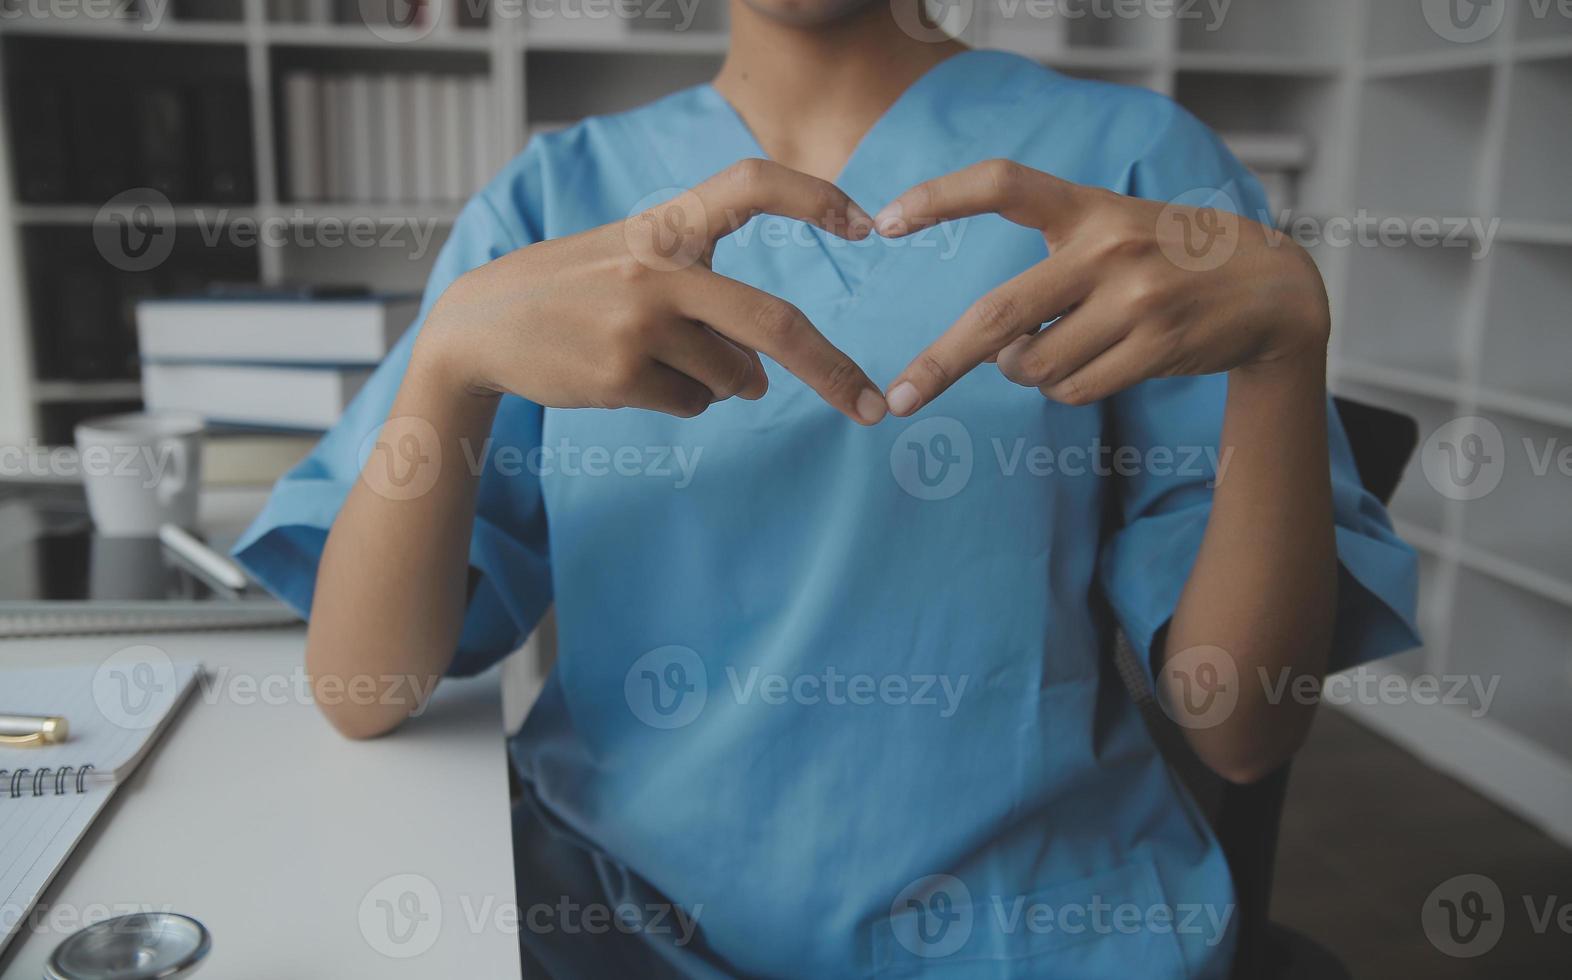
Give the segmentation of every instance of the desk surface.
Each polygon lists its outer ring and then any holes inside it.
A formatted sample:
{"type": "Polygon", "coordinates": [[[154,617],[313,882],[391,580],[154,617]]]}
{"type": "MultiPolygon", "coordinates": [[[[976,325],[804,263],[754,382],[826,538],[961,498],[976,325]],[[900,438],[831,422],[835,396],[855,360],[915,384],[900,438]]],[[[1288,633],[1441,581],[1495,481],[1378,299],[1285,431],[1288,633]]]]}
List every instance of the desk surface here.
{"type": "Polygon", "coordinates": [[[130,644],[151,643],[176,658],[202,659],[210,674],[158,747],[118,794],[0,962],[0,977],[36,980],[51,949],[79,926],[117,913],[169,909],[194,916],[210,927],[215,945],[203,974],[239,980],[435,977],[519,978],[518,940],[509,914],[515,901],[506,763],[496,675],[442,685],[428,710],[387,739],[353,744],[337,735],[300,693],[303,632],[289,631],[150,637],[93,637],[0,643],[0,668],[98,662],[130,644]]]}

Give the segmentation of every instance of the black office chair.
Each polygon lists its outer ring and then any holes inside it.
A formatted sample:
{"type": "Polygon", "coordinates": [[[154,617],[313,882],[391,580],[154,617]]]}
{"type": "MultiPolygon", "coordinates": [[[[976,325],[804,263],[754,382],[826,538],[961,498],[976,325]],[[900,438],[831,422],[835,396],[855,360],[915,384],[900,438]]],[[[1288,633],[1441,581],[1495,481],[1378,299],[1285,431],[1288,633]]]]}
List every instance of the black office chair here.
{"type": "MultiPolygon", "coordinates": [[[[1192,752],[1178,725],[1168,718],[1154,699],[1148,671],[1121,631],[1116,638],[1115,660],[1127,688],[1136,701],[1163,757],[1200,804],[1221,844],[1235,883],[1240,938],[1234,972],[1235,980],[1348,980],[1350,974],[1334,955],[1308,937],[1270,920],[1269,912],[1279,830],[1291,763],[1253,785],[1231,785],[1211,772],[1192,752]]],[[[1418,443],[1418,427],[1414,420],[1400,413],[1339,398],[1335,400],[1337,413],[1349,438],[1356,466],[1365,489],[1385,503],[1390,500],[1418,443]]]]}

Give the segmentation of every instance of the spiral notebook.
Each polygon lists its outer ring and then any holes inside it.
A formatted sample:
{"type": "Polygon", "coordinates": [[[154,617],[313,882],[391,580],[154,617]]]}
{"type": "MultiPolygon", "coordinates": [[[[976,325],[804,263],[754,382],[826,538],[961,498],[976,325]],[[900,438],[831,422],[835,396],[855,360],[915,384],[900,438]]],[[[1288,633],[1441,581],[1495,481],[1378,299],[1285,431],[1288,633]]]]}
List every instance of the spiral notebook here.
{"type": "Polygon", "coordinates": [[[61,744],[37,748],[0,747],[0,952],[29,925],[29,913],[117,790],[149,753],[197,685],[200,664],[179,663],[151,655],[143,658],[117,656],[101,665],[0,670],[0,713],[63,716],[70,726],[70,738],[61,744]]]}

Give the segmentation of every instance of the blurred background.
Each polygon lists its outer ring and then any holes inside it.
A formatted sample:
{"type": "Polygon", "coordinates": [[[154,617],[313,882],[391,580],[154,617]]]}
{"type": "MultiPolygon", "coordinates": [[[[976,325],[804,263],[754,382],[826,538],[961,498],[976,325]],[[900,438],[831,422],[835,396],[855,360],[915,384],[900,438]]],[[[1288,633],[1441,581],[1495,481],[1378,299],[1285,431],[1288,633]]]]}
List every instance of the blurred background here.
{"type": "MultiPolygon", "coordinates": [[[[1555,0],[1041,0],[934,3],[935,19],[976,45],[1018,51],[1068,74],[1149,88],[1172,96],[1219,132],[1269,188],[1274,222],[1311,250],[1329,283],[1336,322],[1331,384],[1338,395],[1397,410],[1417,422],[1417,446],[1391,506],[1400,531],[1422,554],[1424,649],[1372,667],[1336,686],[1287,794],[1272,893],[1273,916],[1321,942],[1356,976],[1385,977],[1419,966],[1427,977],[1566,976],[1572,956],[1572,438],[1572,4],[1555,0]],[[1456,908],[1486,909],[1481,930],[1457,932],[1456,908]]],[[[141,409],[194,411],[209,420],[203,481],[235,523],[333,420],[398,331],[463,201],[533,135],[710,79],[727,46],[723,0],[189,0],[0,0],[0,77],[4,81],[0,200],[0,480],[69,483],[73,426],[85,418],[141,409]],[[348,300],[362,317],[359,347],[304,343],[282,352],[256,340],[348,300]]]]}

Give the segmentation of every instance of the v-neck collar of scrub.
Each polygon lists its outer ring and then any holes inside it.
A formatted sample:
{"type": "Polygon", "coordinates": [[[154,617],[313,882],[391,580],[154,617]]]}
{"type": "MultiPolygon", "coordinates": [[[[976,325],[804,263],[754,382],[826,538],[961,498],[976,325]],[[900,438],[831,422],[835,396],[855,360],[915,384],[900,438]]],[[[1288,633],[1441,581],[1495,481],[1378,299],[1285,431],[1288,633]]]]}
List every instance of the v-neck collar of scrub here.
{"type": "MultiPolygon", "coordinates": [[[[870,213],[875,213],[909,187],[972,163],[989,144],[985,136],[996,128],[997,110],[1018,100],[1022,87],[1011,83],[1011,74],[1034,64],[1020,56],[996,51],[966,50],[939,62],[914,81],[860,138],[835,182],[870,213]]],[[[767,156],[746,121],[712,84],[706,83],[665,100],[666,112],[648,115],[644,131],[658,152],[653,156],[667,169],[664,178],[674,187],[692,187],[741,159],[767,156]]],[[[785,250],[801,255],[776,259],[787,263],[829,261],[848,295],[855,293],[873,269],[897,250],[877,239],[850,247],[841,242],[829,243],[827,233],[811,229],[819,248],[785,250]]]]}

